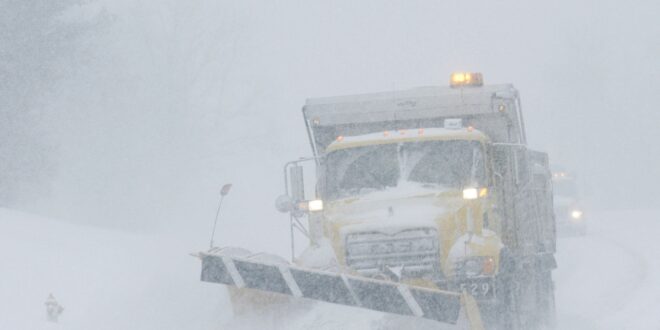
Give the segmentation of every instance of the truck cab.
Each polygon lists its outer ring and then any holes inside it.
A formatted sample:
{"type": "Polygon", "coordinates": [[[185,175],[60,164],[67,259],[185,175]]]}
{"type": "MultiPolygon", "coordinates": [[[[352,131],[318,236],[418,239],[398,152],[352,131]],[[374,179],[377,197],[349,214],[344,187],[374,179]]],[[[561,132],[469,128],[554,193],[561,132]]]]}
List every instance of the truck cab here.
{"type": "MultiPolygon", "coordinates": [[[[496,273],[502,244],[498,234],[500,227],[499,218],[493,214],[493,196],[488,192],[492,185],[492,165],[488,156],[490,143],[485,134],[471,127],[462,127],[460,119],[447,119],[445,127],[404,129],[353,136],[341,136],[328,146],[320,166],[319,195],[324,200],[323,221],[323,236],[329,238],[338,261],[347,271],[369,277],[383,278],[399,281],[409,281],[444,288],[461,286],[458,277],[489,277],[496,273]]],[[[484,280],[471,294],[482,297],[493,296],[492,284],[484,280]]]]}

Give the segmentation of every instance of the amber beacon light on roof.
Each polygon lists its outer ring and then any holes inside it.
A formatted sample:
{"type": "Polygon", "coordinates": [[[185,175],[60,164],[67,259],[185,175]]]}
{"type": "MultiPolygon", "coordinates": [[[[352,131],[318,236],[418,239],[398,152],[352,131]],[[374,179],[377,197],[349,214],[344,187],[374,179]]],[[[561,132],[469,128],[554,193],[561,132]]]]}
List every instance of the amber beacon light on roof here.
{"type": "Polygon", "coordinates": [[[455,88],[458,87],[469,87],[467,86],[474,87],[483,86],[483,77],[481,73],[457,72],[451,74],[450,82],[450,86],[455,88]]]}

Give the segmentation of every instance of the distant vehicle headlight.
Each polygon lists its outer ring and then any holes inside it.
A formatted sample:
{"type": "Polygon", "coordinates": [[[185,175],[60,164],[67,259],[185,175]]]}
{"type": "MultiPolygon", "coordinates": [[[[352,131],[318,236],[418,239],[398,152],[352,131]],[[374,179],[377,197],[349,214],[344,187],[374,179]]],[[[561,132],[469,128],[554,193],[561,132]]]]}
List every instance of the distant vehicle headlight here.
{"type": "Polygon", "coordinates": [[[572,216],[570,217],[577,220],[582,218],[583,214],[583,212],[579,210],[573,210],[570,215],[572,216]]]}

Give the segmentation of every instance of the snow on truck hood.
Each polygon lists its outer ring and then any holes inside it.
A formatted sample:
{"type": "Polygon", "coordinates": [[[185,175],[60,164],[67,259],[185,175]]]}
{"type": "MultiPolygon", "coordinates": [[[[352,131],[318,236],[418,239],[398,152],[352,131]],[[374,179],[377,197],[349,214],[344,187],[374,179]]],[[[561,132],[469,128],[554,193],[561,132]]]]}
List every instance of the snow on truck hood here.
{"type": "Polygon", "coordinates": [[[370,193],[360,197],[331,202],[325,214],[326,218],[332,222],[342,222],[346,224],[339,232],[342,237],[354,232],[371,231],[383,232],[390,235],[404,230],[417,227],[432,228],[438,227],[435,221],[437,217],[452,211],[461,203],[453,203],[438,199],[437,195],[454,195],[459,196],[457,191],[447,189],[441,190],[424,188],[420,185],[412,183],[404,183],[395,188],[370,193]]]}

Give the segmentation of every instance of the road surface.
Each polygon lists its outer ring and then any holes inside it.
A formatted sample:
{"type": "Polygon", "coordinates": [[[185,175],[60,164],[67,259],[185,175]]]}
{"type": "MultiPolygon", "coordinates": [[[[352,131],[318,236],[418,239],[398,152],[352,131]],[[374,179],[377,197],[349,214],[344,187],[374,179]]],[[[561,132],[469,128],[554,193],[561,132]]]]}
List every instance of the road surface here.
{"type": "Polygon", "coordinates": [[[598,213],[589,216],[589,227],[587,236],[559,239],[557,256],[558,268],[554,275],[556,286],[556,300],[558,315],[558,324],[560,329],[660,329],[660,211],[619,211],[598,213]]]}
{"type": "MultiPolygon", "coordinates": [[[[252,329],[267,329],[262,319],[232,320],[225,290],[222,286],[199,282],[199,262],[187,255],[195,246],[176,237],[142,235],[74,225],[0,208],[0,258],[2,265],[0,276],[0,329],[7,329],[215,329],[231,328],[252,329]],[[44,302],[51,291],[66,308],[59,324],[52,324],[46,321],[44,302]]],[[[660,211],[637,211],[602,212],[589,215],[589,232],[586,237],[564,238],[559,241],[557,259],[559,267],[555,274],[558,329],[660,329],[660,250],[659,246],[660,224],[660,211]]],[[[311,312],[279,321],[276,329],[366,329],[381,326],[386,321],[380,313],[333,305],[314,307],[311,312]]]]}

